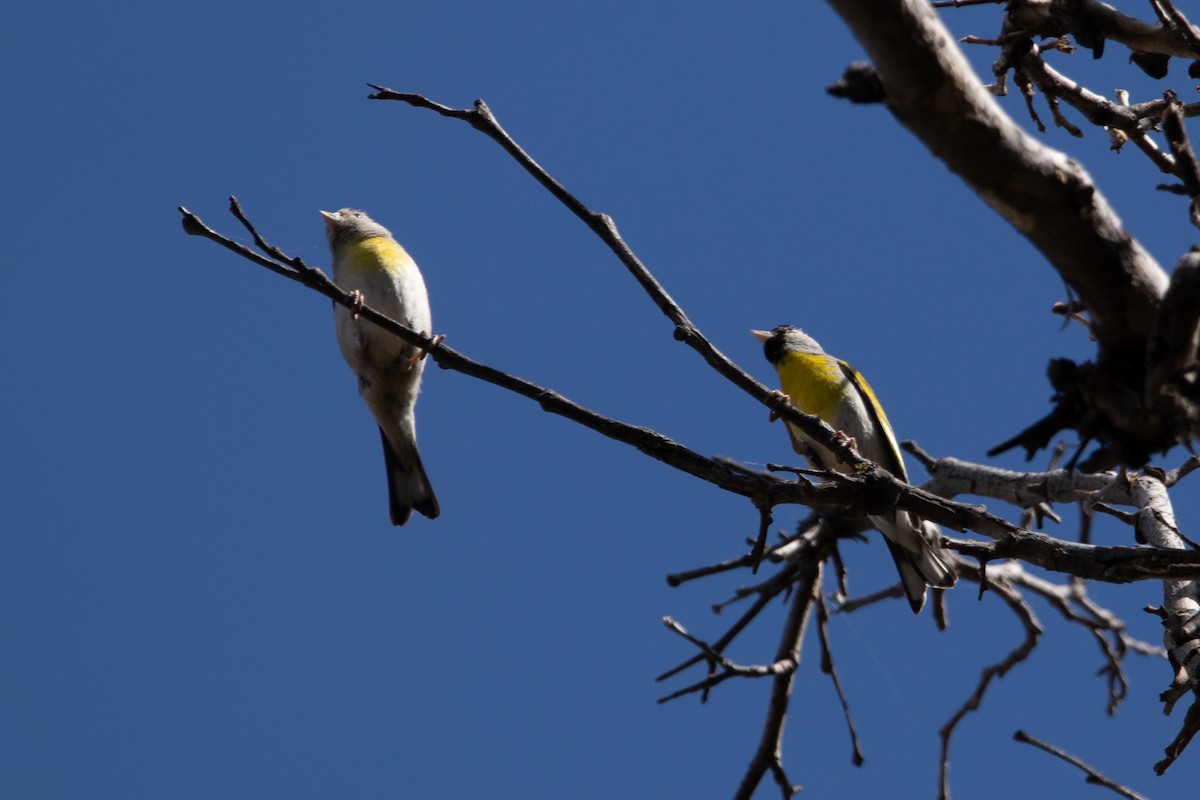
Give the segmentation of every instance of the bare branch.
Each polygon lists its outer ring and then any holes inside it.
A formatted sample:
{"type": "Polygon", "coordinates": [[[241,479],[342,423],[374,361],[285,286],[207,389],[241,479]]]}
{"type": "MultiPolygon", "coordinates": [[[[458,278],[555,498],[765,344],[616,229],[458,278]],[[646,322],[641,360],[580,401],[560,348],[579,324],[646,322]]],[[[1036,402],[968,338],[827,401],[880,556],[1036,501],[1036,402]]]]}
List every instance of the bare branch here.
{"type": "Polygon", "coordinates": [[[1082,578],[1115,583],[1124,583],[1139,580],[1172,580],[1188,582],[1200,579],[1200,553],[1193,552],[1182,554],[1151,547],[1101,547],[1060,540],[1020,529],[994,542],[979,542],[947,538],[943,540],[950,549],[983,562],[1006,558],[1015,558],[1040,567],[1082,578]]]}
{"type": "MultiPolygon", "coordinates": [[[[801,488],[800,484],[780,481],[769,474],[733,468],[725,461],[705,457],[649,429],[627,424],[594,412],[549,389],[475,361],[440,342],[411,330],[357,300],[330,281],[321,270],[309,267],[299,259],[282,256],[276,260],[265,258],[209,228],[194,214],[181,207],[185,229],[189,234],[203,236],[247,259],[276,273],[301,283],[345,307],[353,309],[361,317],[398,337],[427,351],[439,366],[477,378],[538,402],[542,409],[574,421],[607,437],[635,447],[651,457],[734,492],[754,498],[765,490],[768,497],[772,493],[771,486],[801,488]]],[[[263,241],[255,231],[256,241],[263,241]]]]}
{"type": "MultiPolygon", "coordinates": [[[[773,599],[787,590],[796,579],[796,569],[784,569],[758,587],[755,600],[751,605],[729,628],[723,635],[709,646],[712,651],[722,654],[729,645],[766,607],[773,599]]],[[[656,677],[656,682],[661,682],[705,660],[704,654],[697,654],[656,677]]],[[[668,702],[680,693],[658,699],[659,703],[668,702]]]]}
{"type": "Polygon", "coordinates": [[[992,591],[1004,600],[1023,625],[1025,633],[1024,640],[999,662],[984,668],[975,690],[939,731],[941,742],[941,760],[939,774],[939,799],[948,800],[950,796],[949,777],[949,748],[955,729],[967,714],[978,709],[993,678],[1002,677],[1011,669],[1026,659],[1036,646],[1043,629],[1032,609],[1015,589],[1002,577],[998,576],[992,581],[989,575],[989,584],[992,591]]]}
{"type": "MultiPolygon", "coordinates": [[[[1104,40],[1116,41],[1137,52],[1158,54],[1190,59],[1196,58],[1195,33],[1180,13],[1174,10],[1168,25],[1148,23],[1122,13],[1100,0],[1074,0],[1069,4],[1020,1],[1011,4],[1005,29],[1018,27],[1029,37],[1060,37],[1069,33],[1074,35],[1080,44],[1091,49],[1097,57],[1102,53],[1104,40]]],[[[1163,0],[1151,0],[1161,20],[1168,20],[1163,0]]]]}
{"type": "Polygon", "coordinates": [[[829,618],[829,613],[823,596],[818,593],[817,602],[819,639],[821,647],[821,671],[829,675],[833,683],[840,703],[851,740],[852,748],[852,763],[856,766],[860,766],[864,763],[864,759],[858,734],[853,721],[847,698],[842,686],[841,681],[833,661],[829,640],[827,626],[829,618]]]}
{"type": "Polygon", "coordinates": [[[1194,249],[1182,257],[1176,265],[1154,326],[1148,339],[1147,356],[1146,405],[1157,413],[1178,420],[1177,426],[1195,436],[1200,436],[1200,365],[1197,361],[1197,353],[1200,348],[1200,252],[1194,249]]]}
{"type": "Polygon", "coordinates": [[[1192,455],[1185,463],[1178,468],[1168,471],[1160,478],[1164,484],[1168,489],[1173,487],[1180,481],[1196,470],[1200,468],[1200,455],[1192,455]]]}
{"type": "MultiPolygon", "coordinates": [[[[756,586],[738,590],[734,599],[755,598],[751,605],[710,648],[715,652],[722,654],[736,638],[762,611],[772,600],[792,587],[800,573],[826,558],[831,553],[836,552],[836,540],[842,532],[838,520],[813,515],[803,522],[791,542],[777,548],[776,552],[786,550],[788,554],[786,563],[777,573],[756,586]]],[[[697,654],[658,676],[655,680],[661,682],[703,661],[703,655],[697,654]]],[[[741,567],[751,567],[749,556],[742,558],[741,567]]],[[[726,604],[721,604],[713,609],[719,614],[726,604]]],[[[668,698],[662,698],[658,702],[665,702],[668,698]]]]}
{"type": "Polygon", "coordinates": [[[892,585],[860,597],[851,597],[840,599],[835,606],[835,613],[852,613],[861,609],[886,600],[899,599],[904,597],[903,589],[898,581],[892,585]]]}
{"type": "Polygon", "coordinates": [[[1181,106],[1173,92],[1168,92],[1169,104],[1164,108],[1161,116],[1162,130],[1170,146],[1176,167],[1174,171],[1175,176],[1181,181],[1180,192],[1190,198],[1189,206],[1191,223],[1200,228],[1200,210],[1197,206],[1200,196],[1200,168],[1184,127],[1181,106]]]}
{"type": "MultiPolygon", "coordinates": [[[[1175,672],[1171,685],[1159,697],[1164,703],[1164,712],[1170,714],[1178,700],[1189,694],[1194,698],[1179,733],[1166,749],[1166,757],[1155,764],[1155,771],[1160,775],[1169,768],[1200,729],[1200,583],[1194,580],[1163,580],[1164,604],[1156,612],[1163,621],[1169,660],[1175,672]]],[[[1179,535],[1166,487],[1159,479],[1149,475],[1142,475],[1133,480],[1132,491],[1140,509],[1137,531],[1140,539],[1165,550],[1186,548],[1186,544],[1179,535]]]]}
{"type": "Polygon", "coordinates": [[[1124,656],[1130,651],[1140,654],[1163,658],[1167,655],[1164,649],[1140,640],[1130,635],[1125,622],[1111,611],[1102,607],[1088,596],[1085,581],[1073,578],[1065,584],[1057,584],[1032,574],[1019,563],[1010,561],[1002,564],[988,564],[989,576],[1002,576],[1011,584],[1028,590],[1043,598],[1069,623],[1082,626],[1092,634],[1100,649],[1105,662],[1097,673],[1106,678],[1108,689],[1107,713],[1112,715],[1127,694],[1129,684],[1123,668],[1124,656]]]}
{"type": "Polygon", "coordinates": [[[1061,74],[1043,60],[1036,45],[1028,43],[1022,48],[1013,48],[1008,55],[1048,98],[1061,98],[1082,114],[1093,124],[1121,134],[1135,143],[1160,171],[1170,174],[1175,171],[1175,160],[1160,150],[1146,135],[1146,127],[1150,121],[1158,119],[1168,102],[1162,99],[1132,107],[1122,102],[1113,102],[1104,97],[1094,93],[1061,74]]]}
{"type": "MultiPolygon", "coordinates": [[[[1191,434],[1175,417],[1144,408],[1146,343],[1168,282],[1165,272],[1128,232],[1082,166],[1025,133],[996,106],[994,98],[979,82],[928,4],[922,0],[881,0],[868,6],[853,0],[829,0],[870,55],[888,110],[986,202],[1038,248],[1085,305],[1100,350],[1095,361],[1078,365],[1060,358],[1052,363],[1051,382],[1055,390],[1053,412],[992,453],[1020,443],[1030,455],[1064,427],[1078,431],[1082,442],[1077,460],[1092,441],[1100,446],[1080,463],[1086,471],[1120,465],[1139,467],[1191,434]]],[[[1008,4],[1001,56],[994,67],[998,92],[1009,68],[1027,99],[1032,74],[1049,94],[1067,99],[1097,122],[1133,141],[1173,174],[1191,176],[1188,151],[1176,136],[1172,156],[1156,150],[1143,133],[1147,115],[1160,115],[1168,104],[1134,106],[1109,102],[1057,75],[1042,63],[1031,37],[1070,34],[1099,56],[1111,24],[1127,34],[1137,25],[1099,3],[1077,0],[1073,2],[1015,2],[1008,4]]],[[[1192,54],[1184,32],[1192,29],[1175,17],[1170,35],[1192,54]]],[[[1200,198],[1193,203],[1193,216],[1200,225],[1200,198]]]]}
{"type": "Polygon", "coordinates": [[[615,223],[610,216],[591,210],[545,170],[504,130],[483,100],[477,100],[473,109],[451,109],[417,94],[397,92],[374,84],[368,84],[377,91],[368,97],[377,100],[397,100],[417,107],[431,109],[442,115],[465,121],[497,143],[561,203],[592,230],[612,251],[662,312],[674,324],[674,338],[693,348],[719,373],[753,397],[765,403],[770,391],[738,367],[704,336],[620,236],[615,223]]]}
{"type": "Polygon", "coordinates": [[[1070,503],[1085,499],[1122,504],[1132,504],[1127,484],[1118,479],[1117,473],[1086,473],[1063,469],[1040,472],[1020,472],[949,457],[934,458],[907,442],[909,451],[917,454],[931,479],[922,488],[947,499],[966,494],[994,498],[1021,508],[1030,508],[1044,502],[1057,503],[1070,503]]]}
{"type": "Polygon", "coordinates": [[[1154,769],[1157,775],[1162,775],[1174,763],[1197,733],[1200,733],[1200,701],[1194,701],[1189,708],[1182,727],[1179,733],[1175,738],[1165,749],[1166,757],[1155,764],[1154,769]]]}
{"type": "Polygon", "coordinates": [[[1163,26],[1170,36],[1172,43],[1181,47],[1183,51],[1180,55],[1186,58],[1194,58],[1200,55],[1200,33],[1175,6],[1171,0],[1151,0],[1151,3],[1163,26]]]}
{"type": "Polygon", "coordinates": [[[793,673],[798,662],[788,659],[779,660],[771,664],[748,666],[737,664],[724,656],[710,645],[694,637],[681,625],[670,617],[665,617],[663,621],[667,628],[696,646],[704,660],[709,664],[709,677],[697,683],[677,691],[663,698],[659,702],[667,702],[692,693],[702,692],[707,696],[708,691],[727,680],[734,677],[749,678],[770,677],[793,673]]]}
{"type": "Polygon", "coordinates": [[[997,212],[1039,249],[1080,296],[1091,312],[1100,342],[1110,346],[1141,345],[1168,280],[1162,269],[1122,227],[1120,220],[1079,164],[1032,139],[997,107],[992,96],[983,88],[933,10],[922,0],[886,0],[865,4],[851,0],[829,0],[869,54],[881,82],[889,111],[997,212]]]}
{"type": "Polygon", "coordinates": [[[1033,745],[1071,764],[1086,773],[1086,783],[1103,786],[1112,790],[1129,800],[1148,800],[1143,796],[1128,788],[1113,781],[1100,773],[1092,767],[1076,757],[1071,755],[1060,749],[1038,739],[1019,729],[1013,736],[1016,741],[1033,745]]]}
{"type": "MultiPolygon", "coordinates": [[[[781,747],[783,734],[795,676],[795,669],[774,677],[765,723],[759,744],[734,795],[734,800],[750,800],[766,772],[770,771],[783,797],[795,794],[799,789],[790,783],[783,769],[781,747]]],[[[821,571],[818,563],[809,566],[801,576],[793,598],[788,617],[784,624],[775,662],[789,661],[797,666],[800,661],[800,648],[809,618],[819,592],[821,571]]]]}

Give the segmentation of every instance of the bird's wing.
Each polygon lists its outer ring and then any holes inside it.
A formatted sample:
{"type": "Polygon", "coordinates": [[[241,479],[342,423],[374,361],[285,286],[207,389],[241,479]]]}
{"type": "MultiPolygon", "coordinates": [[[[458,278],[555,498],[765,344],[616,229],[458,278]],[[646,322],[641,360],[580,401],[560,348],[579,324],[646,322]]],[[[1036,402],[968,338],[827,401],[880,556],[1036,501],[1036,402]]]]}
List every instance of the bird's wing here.
{"type": "MultiPolygon", "coordinates": [[[[896,477],[907,482],[908,480],[899,448],[892,429],[876,396],[863,376],[848,363],[838,360],[839,366],[853,388],[859,395],[874,428],[881,437],[880,445],[882,451],[875,460],[896,477]]],[[[859,452],[865,457],[870,457],[864,450],[868,443],[859,442],[859,452]]]]}
{"type": "Polygon", "coordinates": [[[836,463],[827,463],[828,459],[822,457],[821,453],[802,437],[797,435],[790,424],[784,424],[794,451],[809,461],[810,465],[813,469],[836,469],[836,463]]]}

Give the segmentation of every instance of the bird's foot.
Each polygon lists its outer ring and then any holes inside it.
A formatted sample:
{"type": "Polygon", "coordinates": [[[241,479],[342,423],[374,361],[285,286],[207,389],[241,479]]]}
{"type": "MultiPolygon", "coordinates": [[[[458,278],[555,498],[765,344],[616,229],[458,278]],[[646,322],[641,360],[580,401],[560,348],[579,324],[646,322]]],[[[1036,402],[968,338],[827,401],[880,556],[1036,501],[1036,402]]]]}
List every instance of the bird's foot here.
{"type": "MultiPolygon", "coordinates": [[[[443,334],[439,334],[431,337],[432,341],[429,345],[418,349],[409,359],[407,363],[406,369],[412,369],[416,364],[427,356],[430,349],[440,344],[447,336],[443,334]]],[[[426,331],[420,331],[423,336],[430,336],[426,331]]]]}
{"type": "MultiPolygon", "coordinates": [[[[773,400],[780,403],[790,403],[791,401],[789,396],[781,390],[773,390],[769,393],[769,397],[773,400]]],[[[779,412],[771,410],[769,418],[769,422],[773,422],[780,418],[779,412]]]]}
{"type": "Polygon", "coordinates": [[[353,319],[357,320],[360,314],[366,305],[364,293],[357,289],[350,292],[351,304],[350,310],[353,319]]]}

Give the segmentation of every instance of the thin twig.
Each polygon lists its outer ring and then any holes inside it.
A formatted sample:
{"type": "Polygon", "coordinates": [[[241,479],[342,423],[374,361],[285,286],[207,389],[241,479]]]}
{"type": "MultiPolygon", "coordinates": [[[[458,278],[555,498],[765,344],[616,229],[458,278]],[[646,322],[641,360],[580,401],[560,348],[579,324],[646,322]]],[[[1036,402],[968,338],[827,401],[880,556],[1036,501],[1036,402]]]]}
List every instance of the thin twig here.
{"type": "Polygon", "coordinates": [[[1028,590],[1043,598],[1069,623],[1079,625],[1090,632],[1099,646],[1106,663],[1096,673],[1106,677],[1108,686],[1107,714],[1113,715],[1127,694],[1129,683],[1123,668],[1125,655],[1129,652],[1165,659],[1167,654],[1164,648],[1150,644],[1130,635],[1125,622],[1111,611],[1099,605],[1088,595],[1086,582],[1073,578],[1067,584],[1056,584],[1029,572],[1018,562],[1009,561],[988,566],[990,576],[1001,576],[1011,584],[1028,590]]]}
{"type": "Polygon", "coordinates": [[[665,617],[663,621],[667,628],[696,646],[702,657],[709,665],[709,676],[705,679],[670,694],[658,702],[663,703],[697,692],[703,692],[706,697],[711,689],[731,678],[751,678],[776,677],[794,671],[798,662],[789,658],[781,659],[767,665],[740,665],[727,658],[712,646],[688,633],[679,623],[670,617],[665,617]]]}
{"type": "MultiPolygon", "coordinates": [[[[758,596],[751,605],[727,630],[722,636],[710,645],[715,652],[723,652],[729,645],[761,612],[771,601],[789,587],[796,576],[780,571],[773,580],[767,582],[758,596]]],[[[703,661],[703,656],[697,654],[661,674],[655,678],[655,682],[662,682],[703,661]]],[[[659,703],[666,702],[670,697],[658,699],[659,703]]]]}
{"type": "Polygon", "coordinates": [[[1016,741],[1032,745],[1078,768],[1086,773],[1086,783],[1103,786],[1112,790],[1129,800],[1148,800],[1144,796],[1124,786],[1113,781],[1100,773],[1092,767],[1076,757],[1054,746],[1035,738],[1022,730],[1017,730],[1013,737],[1016,741]]]}
{"type": "Polygon", "coordinates": [[[818,593],[817,604],[817,616],[819,639],[821,647],[821,670],[830,676],[833,683],[841,706],[852,744],[852,763],[856,766],[861,766],[865,760],[862,751],[859,737],[852,718],[847,697],[842,686],[841,681],[833,661],[829,640],[827,626],[829,619],[829,613],[823,596],[818,593]]]}
{"type": "Polygon", "coordinates": [[[611,250],[675,327],[674,337],[693,348],[722,375],[760,401],[765,401],[770,390],[743,371],[704,337],[679,306],[621,237],[614,221],[609,215],[591,210],[552,176],[507,133],[483,100],[477,100],[472,109],[454,109],[435,102],[418,94],[397,92],[382,86],[367,84],[376,90],[368,99],[401,101],[417,107],[432,110],[444,116],[465,121],[498,144],[522,167],[563,205],[590,228],[611,250]]]}
{"type": "Polygon", "coordinates": [[[958,725],[967,714],[978,709],[991,682],[995,678],[1004,676],[1011,669],[1026,659],[1034,649],[1043,630],[1034,613],[1021,595],[1005,579],[990,580],[989,588],[1005,602],[1022,623],[1025,633],[1025,639],[1001,660],[984,668],[976,688],[963,704],[939,730],[941,741],[941,760],[939,774],[939,799],[946,800],[950,799],[949,774],[949,751],[952,737],[958,725]]]}

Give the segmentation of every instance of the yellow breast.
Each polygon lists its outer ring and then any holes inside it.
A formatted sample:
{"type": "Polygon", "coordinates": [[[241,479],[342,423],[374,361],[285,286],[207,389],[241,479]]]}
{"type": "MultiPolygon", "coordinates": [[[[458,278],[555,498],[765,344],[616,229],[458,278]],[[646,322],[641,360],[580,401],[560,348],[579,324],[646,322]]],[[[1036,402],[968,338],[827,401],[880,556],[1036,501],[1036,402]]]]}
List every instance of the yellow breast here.
{"type": "Polygon", "coordinates": [[[846,377],[834,359],[828,356],[796,352],[791,352],[784,355],[776,365],[780,377],[782,390],[788,395],[795,406],[806,413],[817,416],[829,423],[833,421],[848,387],[846,377]]]}
{"type": "Polygon", "coordinates": [[[404,269],[413,263],[411,258],[401,245],[391,238],[385,237],[374,237],[351,242],[344,246],[339,254],[339,268],[365,272],[381,271],[390,273],[404,269]]]}

